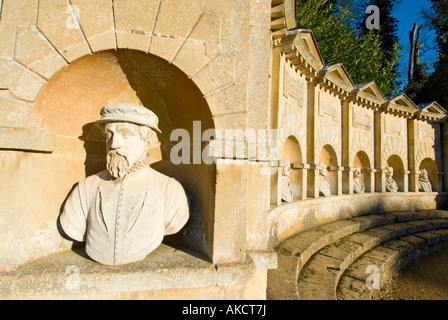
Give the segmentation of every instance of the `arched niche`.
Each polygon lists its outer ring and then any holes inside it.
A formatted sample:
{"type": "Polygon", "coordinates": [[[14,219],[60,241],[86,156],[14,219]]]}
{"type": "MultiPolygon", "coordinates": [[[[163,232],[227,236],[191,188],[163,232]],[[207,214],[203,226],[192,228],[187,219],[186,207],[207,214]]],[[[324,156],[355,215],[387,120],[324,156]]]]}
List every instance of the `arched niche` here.
{"type": "Polygon", "coordinates": [[[432,188],[432,191],[439,191],[439,171],[436,163],[433,159],[429,158],[426,158],[421,161],[419,168],[419,171],[422,171],[424,169],[427,171],[429,180],[431,184],[432,188]]]}
{"type": "Polygon", "coordinates": [[[393,178],[398,185],[398,191],[403,193],[404,189],[404,164],[402,159],[397,155],[391,155],[387,160],[387,167],[389,167],[393,168],[393,178]]]}
{"type": "Polygon", "coordinates": [[[303,161],[301,148],[297,138],[291,134],[286,140],[283,146],[281,157],[281,159],[286,160],[291,164],[291,168],[289,178],[294,199],[302,199],[303,182],[303,178],[304,170],[299,168],[302,164],[303,161]]]}
{"type": "Polygon", "coordinates": [[[320,153],[319,159],[319,163],[323,163],[326,165],[328,172],[326,179],[330,186],[331,195],[338,195],[338,160],[337,155],[333,147],[327,144],[328,145],[324,145],[320,153]]]}
{"type": "MultiPolygon", "coordinates": [[[[179,68],[156,56],[133,50],[122,49],[100,52],[80,58],[58,71],[40,91],[35,102],[35,112],[31,121],[33,125],[56,135],[56,145],[55,156],[71,158],[70,166],[65,169],[79,172],[76,177],[69,180],[72,184],[86,177],[105,169],[105,148],[104,139],[94,123],[99,116],[100,110],[105,104],[123,102],[141,104],[154,112],[159,118],[159,124],[162,134],[153,135],[153,147],[150,151],[152,168],[178,180],[186,190],[190,201],[190,220],[180,233],[165,239],[191,248],[208,256],[212,257],[213,237],[215,173],[215,165],[186,163],[174,165],[170,158],[170,150],[178,141],[170,141],[171,132],[176,129],[182,129],[189,133],[191,143],[194,137],[193,122],[200,125],[200,131],[196,132],[200,141],[204,130],[215,128],[209,107],[198,87],[179,68]]],[[[56,181],[59,177],[49,177],[56,181]]]]}
{"type": "Polygon", "coordinates": [[[365,191],[368,192],[372,192],[371,187],[371,175],[369,170],[367,169],[371,169],[371,163],[369,158],[366,152],[362,151],[359,151],[355,156],[352,164],[353,168],[357,167],[361,168],[362,176],[361,175],[361,180],[363,183],[365,187],[365,191]]]}

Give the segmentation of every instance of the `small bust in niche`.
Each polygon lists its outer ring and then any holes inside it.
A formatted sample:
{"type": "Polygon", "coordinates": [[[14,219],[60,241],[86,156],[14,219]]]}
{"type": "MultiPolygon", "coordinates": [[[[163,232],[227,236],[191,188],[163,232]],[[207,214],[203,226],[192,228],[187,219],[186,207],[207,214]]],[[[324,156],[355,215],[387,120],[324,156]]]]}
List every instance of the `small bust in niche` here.
{"type": "Polygon", "coordinates": [[[419,183],[419,191],[426,192],[432,192],[432,186],[430,180],[429,182],[428,172],[425,170],[427,169],[422,169],[420,175],[418,185],[419,183]]]}
{"type": "Polygon", "coordinates": [[[286,160],[285,159],[285,164],[282,171],[281,182],[281,197],[282,201],[288,202],[292,202],[293,200],[293,195],[290,182],[289,180],[290,170],[290,162],[286,160]]]}
{"type": "Polygon", "coordinates": [[[320,162],[319,167],[319,194],[325,197],[329,196],[331,195],[330,186],[326,179],[327,173],[328,175],[327,167],[324,162],[320,162]]]}
{"type": "Polygon", "coordinates": [[[149,165],[149,138],[153,131],[161,133],[158,127],[158,118],[153,112],[139,105],[121,103],[104,106],[96,123],[102,130],[106,138],[107,170],[91,176],[79,182],[68,198],[60,217],[60,224],[65,233],[74,240],[84,242],[87,256],[100,263],[110,265],[126,264],[142,260],[161,244],[164,236],[176,233],[185,225],[189,217],[189,208],[186,193],[179,182],[152,169],[149,165]]]}
{"type": "Polygon", "coordinates": [[[394,179],[393,178],[393,168],[391,167],[387,167],[386,170],[386,183],[385,181],[386,187],[386,191],[389,192],[397,192],[398,190],[398,185],[394,179]]]}
{"type": "Polygon", "coordinates": [[[362,175],[361,168],[358,166],[357,165],[354,169],[353,176],[353,189],[354,193],[361,194],[363,194],[365,191],[365,186],[361,179],[362,175]]]}

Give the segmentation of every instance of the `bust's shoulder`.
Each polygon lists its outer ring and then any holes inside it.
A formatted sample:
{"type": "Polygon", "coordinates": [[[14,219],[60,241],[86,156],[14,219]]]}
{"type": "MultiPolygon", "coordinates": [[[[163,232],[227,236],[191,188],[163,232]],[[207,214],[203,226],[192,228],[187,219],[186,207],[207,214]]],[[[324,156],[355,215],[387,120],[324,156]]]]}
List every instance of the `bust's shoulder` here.
{"type": "Polygon", "coordinates": [[[102,171],[87,177],[82,181],[87,184],[97,183],[102,181],[106,181],[113,180],[109,174],[107,170],[103,170],[105,171],[102,171]]]}

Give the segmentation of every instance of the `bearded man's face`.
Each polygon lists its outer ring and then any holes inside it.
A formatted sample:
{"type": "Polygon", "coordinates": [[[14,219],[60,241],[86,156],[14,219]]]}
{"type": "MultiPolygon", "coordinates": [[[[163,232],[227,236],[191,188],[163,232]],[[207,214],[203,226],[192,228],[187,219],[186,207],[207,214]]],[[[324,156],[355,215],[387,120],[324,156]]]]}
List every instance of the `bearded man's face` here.
{"type": "Polygon", "coordinates": [[[147,148],[146,141],[142,137],[140,130],[140,126],[131,123],[121,122],[113,122],[105,125],[104,130],[106,136],[107,156],[107,170],[114,178],[122,178],[129,170],[134,163],[146,157],[147,148]]]}

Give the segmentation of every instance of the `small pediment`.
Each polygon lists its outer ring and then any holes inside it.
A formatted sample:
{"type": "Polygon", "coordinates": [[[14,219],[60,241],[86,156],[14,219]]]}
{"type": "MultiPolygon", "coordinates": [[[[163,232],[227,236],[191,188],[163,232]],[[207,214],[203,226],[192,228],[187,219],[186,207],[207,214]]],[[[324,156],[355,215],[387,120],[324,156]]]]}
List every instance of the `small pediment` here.
{"type": "Polygon", "coordinates": [[[361,92],[365,94],[376,98],[380,100],[382,100],[383,103],[387,101],[377,84],[373,81],[362,84],[356,86],[356,90],[357,92],[361,92]]]}
{"type": "Polygon", "coordinates": [[[397,115],[402,116],[408,117],[419,111],[417,106],[406,94],[402,93],[387,98],[387,102],[383,106],[384,111],[397,115]]]}
{"type": "Polygon", "coordinates": [[[338,70],[335,70],[331,72],[334,74],[334,75],[342,80],[344,80],[344,78],[338,70]]]}
{"type": "Polygon", "coordinates": [[[391,104],[395,104],[412,109],[418,110],[418,108],[417,106],[406,94],[402,93],[397,95],[396,95],[389,98],[388,101],[391,104]]]}
{"type": "Polygon", "coordinates": [[[445,121],[446,120],[448,115],[446,110],[442,107],[436,102],[434,101],[435,102],[423,103],[422,103],[417,106],[419,110],[420,111],[416,113],[416,118],[420,120],[439,122],[445,121]]]}
{"type": "Polygon", "coordinates": [[[387,102],[386,98],[385,98],[377,84],[373,81],[357,85],[355,87],[351,94],[351,100],[361,104],[365,106],[370,107],[377,109],[387,102]]]}
{"type": "Polygon", "coordinates": [[[354,84],[342,63],[333,65],[327,66],[319,71],[319,75],[332,83],[337,86],[349,92],[353,91],[355,88],[354,84]]]}
{"type": "Polygon", "coordinates": [[[435,102],[426,103],[422,103],[418,105],[419,110],[423,112],[437,113],[440,114],[446,114],[447,112],[445,109],[436,102],[434,101],[435,102]]]}
{"type": "Polygon", "coordinates": [[[366,92],[365,93],[375,96],[376,95],[374,91],[373,91],[371,87],[368,87],[362,91],[366,92]]]}
{"type": "Polygon", "coordinates": [[[324,64],[323,58],[317,45],[317,43],[312,31],[308,30],[299,29],[294,39],[294,43],[298,51],[305,59],[315,70],[319,70],[323,68],[324,64]]]}

